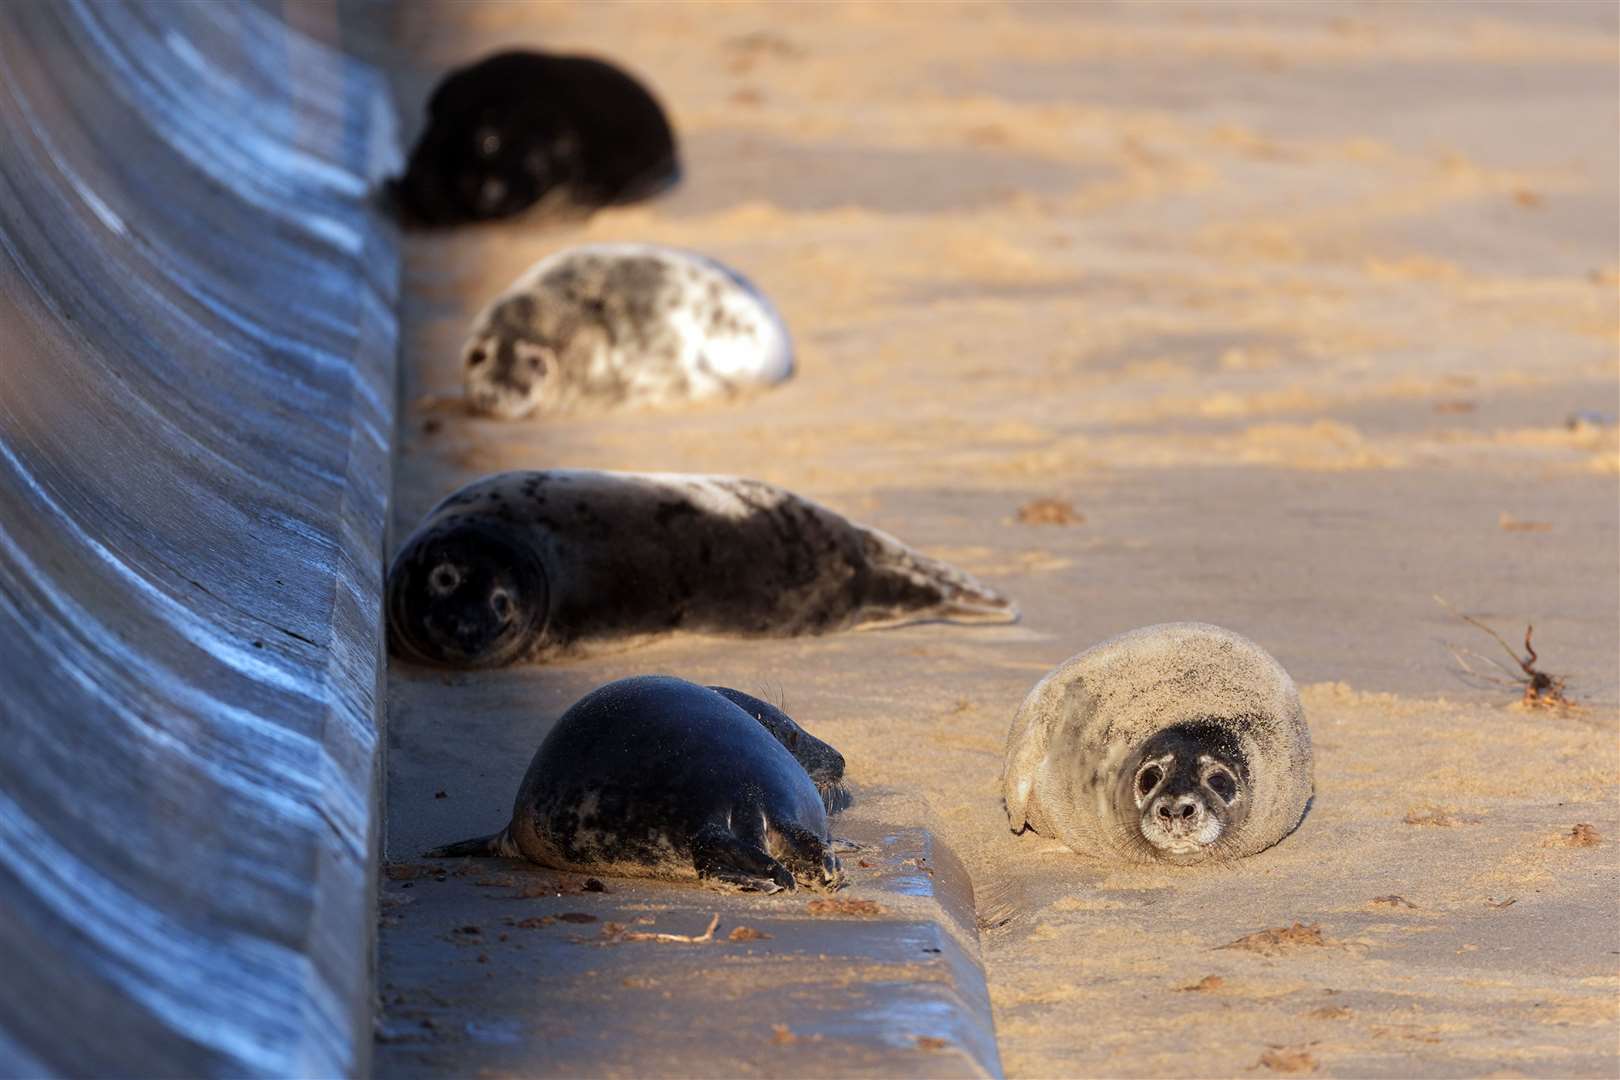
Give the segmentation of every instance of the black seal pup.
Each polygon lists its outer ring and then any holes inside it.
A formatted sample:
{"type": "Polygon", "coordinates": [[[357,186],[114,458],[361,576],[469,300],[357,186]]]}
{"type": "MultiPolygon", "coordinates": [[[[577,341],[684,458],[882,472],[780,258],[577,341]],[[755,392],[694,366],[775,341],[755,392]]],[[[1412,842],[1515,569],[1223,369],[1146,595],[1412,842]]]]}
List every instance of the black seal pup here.
{"type": "MultiPolygon", "coordinates": [[[[519,788],[510,823],[499,833],[434,849],[425,858],[490,855],[526,858],[544,866],[580,873],[681,880],[695,877],[715,885],[772,893],[799,885],[831,891],[843,883],[842,867],[831,851],[826,806],[806,770],[767,726],[734,703],[733,696],[764,704],[732,690],[719,691],[667,676],[640,676],[611,682],[589,693],[566,712],[542,741],[519,788]]],[[[790,720],[786,722],[804,739],[811,737],[790,720]]]]}
{"type": "Polygon", "coordinates": [[[513,216],[554,192],[580,207],[593,208],[643,199],[671,185],[680,174],[675,139],[663,109],[643,84],[610,63],[588,57],[551,55],[530,51],[507,51],[453,71],[439,85],[428,102],[428,125],[410,155],[405,175],[389,187],[408,221],[428,225],[448,225],[513,216]]]}
{"type": "Polygon", "coordinates": [[[732,398],[782,382],[794,372],[793,352],[786,327],[772,304],[741,274],[706,256],[657,244],[581,244],[540,260],[476,317],[462,350],[465,398],[472,411],[508,420],[540,411],[551,413],[620,408],[665,407],[708,399],[732,398]]]}
{"type": "Polygon", "coordinates": [[[1036,685],[1019,709],[1008,738],[1003,787],[1011,827],[1055,838],[1082,854],[1122,857],[1130,861],[1187,864],[1248,856],[1276,844],[1300,823],[1314,790],[1311,739],[1295,685],[1280,665],[1258,645],[1228,630],[1207,624],[1177,623],[1145,627],[1108,640],[1066,661],[1036,685]]]}
{"type": "Polygon", "coordinates": [[[386,600],[391,649],[410,660],[458,668],[491,667],[630,642],[679,630],[730,636],[788,637],[933,620],[1005,624],[1019,617],[1012,603],[963,572],[915,551],[882,532],[856,525],[822,506],[765,483],[732,477],[552,470],[498,474],[468,485],[441,502],[405,542],[390,568],[386,600]]]}

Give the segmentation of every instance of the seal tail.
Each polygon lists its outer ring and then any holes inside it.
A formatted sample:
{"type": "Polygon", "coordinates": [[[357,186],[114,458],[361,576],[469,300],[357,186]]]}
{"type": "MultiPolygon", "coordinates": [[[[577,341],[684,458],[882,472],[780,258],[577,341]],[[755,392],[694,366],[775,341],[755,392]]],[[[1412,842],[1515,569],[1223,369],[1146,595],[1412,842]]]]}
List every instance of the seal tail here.
{"type": "Polygon", "coordinates": [[[875,529],[865,528],[866,555],[873,574],[888,581],[877,591],[891,596],[893,612],[887,619],[881,615],[860,621],[859,628],[873,629],[920,621],[939,620],[961,623],[1004,624],[1017,622],[1021,613],[1011,600],[955,567],[914,550],[892,536],[875,529]],[[932,603],[923,600],[931,595],[932,603]]]}
{"type": "Polygon", "coordinates": [[[491,856],[510,857],[519,857],[521,853],[511,835],[511,824],[496,834],[459,841],[429,850],[423,854],[422,858],[447,858],[491,856]]]}

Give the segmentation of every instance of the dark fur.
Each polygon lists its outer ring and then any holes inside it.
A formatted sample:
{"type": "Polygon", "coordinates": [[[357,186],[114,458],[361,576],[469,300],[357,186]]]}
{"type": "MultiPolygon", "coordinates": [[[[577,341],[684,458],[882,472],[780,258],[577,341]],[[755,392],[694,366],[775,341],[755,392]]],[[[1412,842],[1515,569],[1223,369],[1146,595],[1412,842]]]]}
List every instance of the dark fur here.
{"type": "Polygon", "coordinates": [[[404,545],[390,571],[387,602],[392,647],[407,657],[453,667],[488,667],[570,650],[588,643],[682,630],[726,635],[782,637],[825,633],[912,614],[922,617],[1010,621],[1017,613],[1005,600],[944,566],[883,539],[814,503],[752,480],[729,478],[717,481],[754,510],[741,518],[718,515],[700,503],[689,488],[634,474],[561,470],[496,475],[470,485],[442,502],[404,545]],[[513,560],[521,560],[524,580],[533,580],[532,567],[543,567],[544,582],[521,594],[506,590],[519,609],[510,620],[498,621],[485,597],[434,596],[426,585],[446,549],[509,562],[463,574],[469,581],[508,580],[513,560]],[[447,637],[447,605],[458,618],[485,621],[456,638],[447,637]],[[480,639],[491,643],[483,654],[463,646],[480,639]]]}
{"type": "Polygon", "coordinates": [[[561,717],[539,747],[520,787],[510,825],[501,833],[436,849],[428,857],[513,853],[579,872],[608,867],[654,877],[698,876],[719,884],[768,892],[796,887],[837,888],[844,876],[830,849],[826,813],[816,786],[799,762],[763,724],[717,691],[667,676],[643,676],[612,682],[585,696],[561,717]]]}
{"type": "Polygon", "coordinates": [[[731,688],[712,686],[708,688],[722,695],[752,716],[792,753],[817,787],[829,814],[837,813],[851,805],[852,800],[841,782],[845,772],[845,759],[835,748],[809,734],[780,708],[764,700],[731,688]]]}
{"type": "Polygon", "coordinates": [[[1158,731],[1127,759],[1115,778],[1115,804],[1119,821],[1133,823],[1130,840],[1152,857],[1172,862],[1195,861],[1220,854],[1223,840],[1240,829],[1248,813],[1250,770],[1243,746],[1234,733],[1253,724],[1253,717],[1240,717],[1223,720],[1212,719],[1180,723],[1158,731]],[[1179,856],[1155,848],[1142,832],[1146,820],[1155,813],[1175,813],[1177,800],[1191,800],[1198,812],[1212,816],[1222,824],[1221,839],[1216,840],[1209,854],[1179,856]],[[1199,759],[1206,755],[1227,768],[1235,782],[1235,792],[1220,792],[1204,782],[1199,759]],[[1138,774],[1144,762],[1162,760],[1168,754],[1170,759],[1149,791],[1136,791],[1138,774]],[[1138,793],[1145,798],[1142,807],[1137,806],[1138,793]]]}
{"type": "Polygon", "coordinates": [[[408,220],[427,225],[448,225],[506,217],[522,212],[553,191],[565,193],[573,204],[591,208],[643,199],[672,184],[680,174],[674,136],[662,107],[638,81],[611,64],[590,58],[517,51],[498,54],[452,72],[442,81],[429,102],[427,127],[411,154],[405,176],[392,185],[392,193],[408,220]]]}

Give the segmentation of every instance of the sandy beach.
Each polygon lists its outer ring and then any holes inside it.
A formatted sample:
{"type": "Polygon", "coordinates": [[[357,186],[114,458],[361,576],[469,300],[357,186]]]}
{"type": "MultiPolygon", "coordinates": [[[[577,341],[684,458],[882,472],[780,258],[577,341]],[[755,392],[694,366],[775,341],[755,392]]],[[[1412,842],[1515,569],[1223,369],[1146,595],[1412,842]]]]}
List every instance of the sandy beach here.
{"type": "Polygon", "coordinates": [[[671,638],[637,650],[457,681],[396,664],[390,678],[388,855],[396,859],[499,822],[540,732],[590,687],[652,670],[769,693],[847,756],[856,799],[906,794],[973,875],[1000,1051],[1010,1076],[1615,1076],[1620,1067],[1620,381],[1620,110],[1615,91],[1620,19],[1613,5],[824,5],[736,4],[408,6],[394,16],[407,117],[443,69],[509,43],[610,56],[655,87],[683,139],[684,178],[660,200],[566,224],[536,220],[451,234],[408,234],[395,542],[454,487],[495,470],[558,467],[739,473],[784,486],[977,574],[1018,601],[1024,618],[1012,627],[927,626],[788,642],[671,638]],[[1139,625],[1184,618],[1227,625],[1271,651],[1300,685],[1316,748],[1316,800],[1299,831],[1265,854],[1214,869],[1119,868],[1007,829],[998,778],[1012,711],[1042,673],[1095,642],[1139,625]],[[411,405],[460,390],[458,349],[473,313],[536,259],[584,240],[640,240],[695,249],[737,266],[773,298],[794,334],[799,367],[794,380],[752,400],[673,411],[496,422],[411,405]],[[1531,623],[1542,670],[1563,677],[1576,708],[1525,708],[1518,687],[1477,658],[1503,649],[1434,601],[1437,594],[1518,644],[1531,623]],[[433,800],[449,770],[467,797],[433,800]],[[1073,512],[1025,512],[1044,499],[1073,512]]]}

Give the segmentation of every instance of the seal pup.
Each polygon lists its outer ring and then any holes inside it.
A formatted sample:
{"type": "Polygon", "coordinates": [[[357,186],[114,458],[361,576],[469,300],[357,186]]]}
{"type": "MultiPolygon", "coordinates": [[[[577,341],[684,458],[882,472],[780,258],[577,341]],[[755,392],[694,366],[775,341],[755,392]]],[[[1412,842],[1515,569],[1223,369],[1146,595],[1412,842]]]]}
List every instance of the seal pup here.
{"type": "Polygon", "coordinates": [[[397,656],[456,669],[494,667],[682,630],[728,636],[786,637],[936,620],[976,623],[1013,623],[1019,615],[1012,603],[970,576],[780,488],[754,480],[716,476],[552,470],[496,474],[462,488],[433,509],[400,549],[388,574],[386,608],[391,646],[397,656]]]}
{"type": "Polygon", "coordinates": [[[553,193],[578,207],[593,208],[643,199],[673,184],[680,173],[674,136],[662,107],[641,83],[612,64],[588,57],[552,55],[531,51],[506,51],[454,70],[440,82],[427,104],[427,126],[410,154],[405,174],[388,187],[407,220],[426,225],[451,225],[513,216],[553,193]]]}
{"type": "Polygon", "coordinates": [[[466,403],[475,412],[505,419],[523,418],[537,411],[564,412],[625,407],[665,406],[704,399],[732,397],[787,380],[794,370],[793,352],[787,330],[775,308],[745,277],[721,263],[696,253],[658,245],[618,243],[575,246],[540,260],[477,316],[461,350],[466,403]]]}
{"type": "Polygon", "coordinates": [[[429,850],[428,858],[489,855],[526,858],[541,865],[571,872],[678,880],[696,878],[715,885],[771,893],[800,886],[831,891],[843,883],[843,870],[831,849],[825,805],[808,773],[767,726],[733,702],[732,695],[756,701],[735,691],[720,691],[667,676],[639,676],[611,682],[589,693],[566,712],[542,741],[519,788],[509,824],[498,833],[429,850]]]}
{"type": "Polygon", "coordinates": [[[1060,840],[1081,854],[1122,857],[1131,861],[1188,864],[1248,856],[1277,843],[1300,823],[1313,792],[1311,740],[1295,685],[1273,658],[1253,642],[1218,626],[1189,622],[1147,626],[1107,640],[1066,661],[1039,682],[1020,706],[1009,733],[1003,778],[1007,814],[1014,833],[1027,829],[1060,840]]]}

